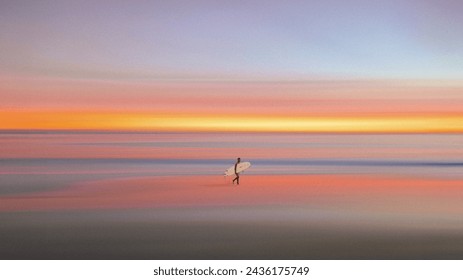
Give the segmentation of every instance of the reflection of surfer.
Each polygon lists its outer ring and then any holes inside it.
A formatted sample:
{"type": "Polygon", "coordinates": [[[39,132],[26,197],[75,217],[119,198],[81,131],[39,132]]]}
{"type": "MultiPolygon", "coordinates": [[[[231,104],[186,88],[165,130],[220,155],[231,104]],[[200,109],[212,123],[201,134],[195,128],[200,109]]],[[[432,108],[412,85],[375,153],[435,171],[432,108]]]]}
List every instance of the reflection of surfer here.
{"type": "Polygon", "coordinates": [[[240,162],[240,158],[237,158],[237,162],[235,163],[234,170],[236,176],[233,180],[233,185],[235,181],[237,181],[237,185],[239,185],[239,173],[237,171],[237,167],[240,162]]]}

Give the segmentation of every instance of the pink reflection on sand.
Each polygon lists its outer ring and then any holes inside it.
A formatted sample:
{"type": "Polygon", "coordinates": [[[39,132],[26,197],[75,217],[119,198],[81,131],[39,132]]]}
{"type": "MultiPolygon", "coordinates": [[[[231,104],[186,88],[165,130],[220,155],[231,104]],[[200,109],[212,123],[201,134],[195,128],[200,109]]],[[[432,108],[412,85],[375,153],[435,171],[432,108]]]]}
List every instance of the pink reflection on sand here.
{"type": "Polygon", "coordinates": [[[234,186],[229,181],[217,176],[151,177],[104,180],[77,184],[64,190],[50,191],[20,195],[12,195],[0,197],[0,211],[26,211],[49,210],[89,209],[143,208],[186,207],[198,207],[234,205],[307,205],[340,209],[345,208],[364,211],[406,212],[427,215],[425,213],[457,215],[463,212],[463,191],[460,180],[437,180],[406,177],[397,177],[358,175],[287,175],[283,176],[242,176],[242,185],[234,186]]]}

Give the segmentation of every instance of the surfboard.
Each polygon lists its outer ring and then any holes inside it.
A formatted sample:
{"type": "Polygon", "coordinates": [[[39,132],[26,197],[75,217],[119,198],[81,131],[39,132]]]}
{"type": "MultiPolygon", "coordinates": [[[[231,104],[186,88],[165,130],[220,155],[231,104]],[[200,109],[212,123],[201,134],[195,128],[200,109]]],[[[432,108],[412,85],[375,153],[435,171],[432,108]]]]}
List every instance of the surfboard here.
{"type": "MultiPolygon", "coordinates": [[[[237,173],[243,172],[244,170],[248,169],[251,165],[251,163],[249,162],[242,162],[237,165],[237,173]]],[[[224,176],[228,176],[236,174],[235,173],[235,165],[234,165],[229,168],[225,170],[225,172],[224,176]]]]}

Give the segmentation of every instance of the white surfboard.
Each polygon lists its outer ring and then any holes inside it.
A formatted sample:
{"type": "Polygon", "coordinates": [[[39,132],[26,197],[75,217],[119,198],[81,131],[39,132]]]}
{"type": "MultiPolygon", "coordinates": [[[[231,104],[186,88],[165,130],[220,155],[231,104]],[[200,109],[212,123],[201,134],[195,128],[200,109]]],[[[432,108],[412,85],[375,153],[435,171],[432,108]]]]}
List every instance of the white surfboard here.
{"type": "MultiPolygon", "coordinates": [[[[251,166],[251,163],[249,162],[242,162],[237,165],[237,173],[238,173],[242,172],[247,169],[251,166]]],[[[235,173],[235,165],[232,166],[226,170],[224,175],[227,176],[234,175],[235,173]]]]}

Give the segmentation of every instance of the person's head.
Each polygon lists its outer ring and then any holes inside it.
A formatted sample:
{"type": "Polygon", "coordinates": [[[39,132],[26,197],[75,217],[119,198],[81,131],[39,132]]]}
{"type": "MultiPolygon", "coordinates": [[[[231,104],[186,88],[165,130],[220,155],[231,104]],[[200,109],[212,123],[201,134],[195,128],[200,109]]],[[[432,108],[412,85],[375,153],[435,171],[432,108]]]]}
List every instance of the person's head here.
{"type": "Polygon", "coordinates": [[[237,161],[240,162],[240,158],[237,158],[237,161]]]}

